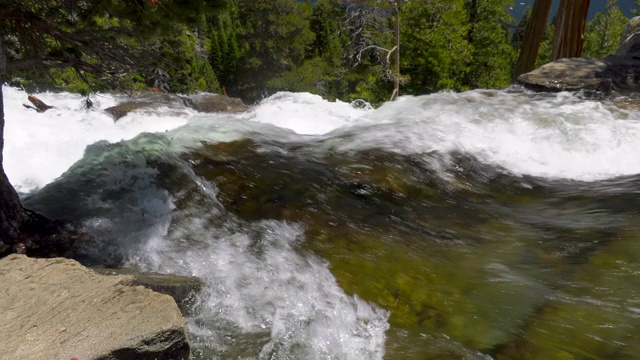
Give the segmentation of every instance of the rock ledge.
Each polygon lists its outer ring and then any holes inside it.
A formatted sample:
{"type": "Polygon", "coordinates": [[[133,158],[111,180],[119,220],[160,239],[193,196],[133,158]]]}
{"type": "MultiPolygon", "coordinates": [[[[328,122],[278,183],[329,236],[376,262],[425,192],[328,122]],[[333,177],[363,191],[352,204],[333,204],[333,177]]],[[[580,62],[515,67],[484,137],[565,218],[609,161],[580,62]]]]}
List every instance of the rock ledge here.
{"type": "Polygon", "coordinates": [[[141,286],[131,286],[134,279],[130,276],[110,276],[100,275],[72,260],[60,258],[50,259],[34,259],[19,255],[10,255],[0,260],[0,306],[2,313],[0,320],[0,338],[3,344],[0,359],[20,359],[41,360],[60,359],[103,360],[135,359],[140,360],[188,360],[190,351],[184,321],[176,303],[170,296],[157,293],[141,286]]]}

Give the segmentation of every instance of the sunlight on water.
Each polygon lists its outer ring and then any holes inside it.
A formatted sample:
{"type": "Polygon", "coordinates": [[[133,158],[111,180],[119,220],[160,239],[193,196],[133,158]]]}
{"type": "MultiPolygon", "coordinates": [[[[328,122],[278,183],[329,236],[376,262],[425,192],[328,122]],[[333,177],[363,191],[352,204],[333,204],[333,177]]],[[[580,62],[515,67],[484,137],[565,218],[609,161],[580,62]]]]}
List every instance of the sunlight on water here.
{"type": "MultiPolygon", "coordinates": [[[[196,315],[187,319],[196,348],[204,346],[223,358],[236,356],[241,353],[263,359],[279,358],[320,359],[381,359],[384,352],[385,332],[388,328],[388,313],[357,298],[345,295],[324,263],[313,256],[301,253],[296,248],[303,239],[302,228],[297,225],[268,221],[250,225],[250,229],[238,229],[237,233],[219,233],[206,227],[205,223],[198,220],[179,225],[181,231],[165,240],[152,239],[140,255],[154,270],[192,274],[206,281],[206,289],[196,303],[196,315]],[[170,244],[179,243],[186,237],[191,244],[188,249],[180,249],[170,244]],[[258,345],[238,343],[238,338],[253,338],[258,345]],[[176,262],[166,261],[167,257],[157,254],[169,254],[176,262]]],[[[143,259],[136,265],[146,265],[143,259]]]]}
{"type": "MultiPolygon", "coordinates": [[[[71,218],[83,224],[96,238],[77,246],[75,254],[84,261],[120,265],[124,263],[147,270],[193,275],[206,283],[187,322],[197,358],[316,359],[535,358],[561,358],[563,354],[639,358],[637,288],[640,259],[637,186],[640,164],[640,112],[617,107],[610,101],[585,100],[564,92],[547,96],[486,90],[404,97],[378,108],[326,101],[312,94],[278,93],[243,114],[208,114],[164,109],[134,112],[116,122],[101,110],[88,112],[80,108],[81,96],[66,94],[39,94],[39,98],[57,107],[40,115],[23,107],[27,93],[4,86],[7,119],[5,169],[28,206],[49,216],[71,218]]],[[[94,101],[102,110],[118,101],[112,95],[98,95],[94,101]]]]}
{"type": "MultiPolygon", "coordinates": [[[[128,116],[115,123],[109,115],[101,111],[87,111],[82,108],[83,96],[64,93],[58,94],[46,93],[38,94],[39,99],[56,107],[44,113],[39,113],[21,106],[27,102],[27,94],[17,89],[3,86],[6,122],[5,135],[4,167],[9,178],[19,192],[28,192],[41,187],[58,177],[75,162],[82,158],[86,146],[103,139],[112,142],[130,139],[143,132],[162,132],[187,124],[187,117],[174,115],[164,116],[140,113],[133,116],[128,116]]],[[[93,97],[94,104],[99,110],[115,105],[117,99],[110,95],[99,95],[93,97]]]]}
{"type": "Polygon", "coordinates": [[[482,160],[505,168],[513,173],[556,178],[562,178],[591,181],[640,172],[640,158],[632,155],[640,152],[640,114],[636,112],[631,119],[619,118],[597,101],[578,101],[570,95],[560,94],[553,98],[534,98],[525,95],[483,90],[458,94],[445,93],[416,97],[402,97],[399,102],[389,103],[367,115],[353,126],[336,130],[335,136],[349,136],[349,141],[337,146],[341,151],[370,148],[382,148],[404,154],[419,154],[434,151],[444,152],[460,151],[475,155],[482,160]]]}

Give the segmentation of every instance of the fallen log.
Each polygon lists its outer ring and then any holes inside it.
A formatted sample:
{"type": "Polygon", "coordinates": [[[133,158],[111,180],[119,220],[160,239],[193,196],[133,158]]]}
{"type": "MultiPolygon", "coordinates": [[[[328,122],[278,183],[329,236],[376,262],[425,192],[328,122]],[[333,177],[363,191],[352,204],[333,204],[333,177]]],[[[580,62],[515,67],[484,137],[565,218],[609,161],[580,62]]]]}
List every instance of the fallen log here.
{"type": "Polygon", "coordinates": [[[26,105],[28,104],[23,104],[23,106],[27,108],[32,109],[38,112],[44,112],[48,110],[49,109],[53,108],[53,106],[48,105],[36,97],[31,95],[29,97],[28,95],[28,100],[35,106],[26,105]]]}

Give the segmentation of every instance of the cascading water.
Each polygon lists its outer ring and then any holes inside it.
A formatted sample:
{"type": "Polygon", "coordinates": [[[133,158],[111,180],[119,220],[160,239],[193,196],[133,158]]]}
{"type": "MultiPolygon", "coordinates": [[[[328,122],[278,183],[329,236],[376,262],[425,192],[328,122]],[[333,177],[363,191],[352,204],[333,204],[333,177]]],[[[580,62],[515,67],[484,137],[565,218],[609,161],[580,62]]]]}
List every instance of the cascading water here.
{"type": "MultiPolygon", "coordinates": [[[[278,93],[244,114],[201,114],[190,110],[160,109],[130,114],[116,122],[100,111],[82,111],[79,96],[68,94],[40,94],[41,99],[57,107],[40,115],[21,106],[27,94],[5,86],[6,125],[5,170],[29,207],[53,217],[67,217],[82,223],[96,239],[76,245],[73,256],[87,264],[127,265],[153,271],[194,275],[206,282],[187,321],[197,358],[315,359],[556,358],[640,358],[640,312],[637,273],[640,269],[639,187],[640,183],[640,113],[627,103],[587,100],[565,93],[547,96],[486,90],[402,98],[379,108],[327,102],[311,94],[278,93]]],[[[118,101],[108,94],[94,99],[102,109],[118,101]]]]}

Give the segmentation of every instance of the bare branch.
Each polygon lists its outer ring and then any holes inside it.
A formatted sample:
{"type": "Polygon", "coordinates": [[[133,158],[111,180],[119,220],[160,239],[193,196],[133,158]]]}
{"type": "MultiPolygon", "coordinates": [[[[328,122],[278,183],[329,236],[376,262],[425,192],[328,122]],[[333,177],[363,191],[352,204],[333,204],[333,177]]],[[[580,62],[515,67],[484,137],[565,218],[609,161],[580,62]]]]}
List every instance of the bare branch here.
{"type": "Polygon", "coordinates": [[[389,49],[386,59],[387,63],[390,63],[390,57],[393,53],[395,51],[398,49],[398,45],[394,46],[390,51],[389,49]]]}

